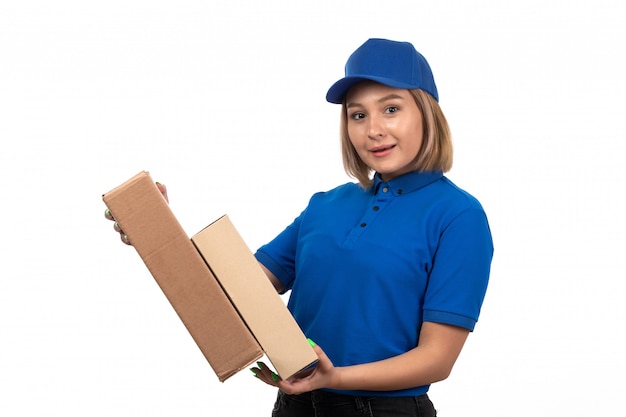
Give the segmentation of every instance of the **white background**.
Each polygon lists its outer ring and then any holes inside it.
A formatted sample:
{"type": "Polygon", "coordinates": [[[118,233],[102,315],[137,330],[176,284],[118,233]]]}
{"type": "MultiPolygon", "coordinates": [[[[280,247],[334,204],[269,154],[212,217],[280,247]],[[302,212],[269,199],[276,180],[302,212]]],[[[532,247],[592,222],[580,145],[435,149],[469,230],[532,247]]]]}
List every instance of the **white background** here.
{"type": "Polygon", "coordinates": [[[395,1],[175,1],[1,1],[0,6],[0,220],[0,416],[270,416],[275,390],[258,382],[247,369],[220,384],[134,250],[121,244],[103,215],[102,195],[143,169],[169,187],[172,210],[190,235],[227,212],[252,249],[272,238],[302,210],[311,194],[348,181],[340,163],[338,143],[338,106],[325,103],[326,89],[341,76],[347,56],[370,36],[411,41],[430,61],[455,141],[455,165],[448,177],[480,199],[489,215],[496,248],[490,286],[480,320],[450,378],[431,387],[431,396],[442,416],[622,416],[625,363],[623,281],[626,276],[623,142],[626,138],[624,125],[626,13],[622,1],[395,1]]]}

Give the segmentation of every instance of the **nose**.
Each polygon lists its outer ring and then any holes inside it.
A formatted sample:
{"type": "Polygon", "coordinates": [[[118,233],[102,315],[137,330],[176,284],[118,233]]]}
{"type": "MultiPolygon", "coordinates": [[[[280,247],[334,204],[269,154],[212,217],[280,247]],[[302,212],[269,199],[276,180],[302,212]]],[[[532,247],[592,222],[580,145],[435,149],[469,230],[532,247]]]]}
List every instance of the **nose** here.
{"type": "Polygon", "coordinates": [[[368,128],[368,138],[375,140],[379,139],[383,137],[385,133],[384,125],[383,121],[381,117],[377,115],[370,115],[368,119],[369,123],[368,128]]]}

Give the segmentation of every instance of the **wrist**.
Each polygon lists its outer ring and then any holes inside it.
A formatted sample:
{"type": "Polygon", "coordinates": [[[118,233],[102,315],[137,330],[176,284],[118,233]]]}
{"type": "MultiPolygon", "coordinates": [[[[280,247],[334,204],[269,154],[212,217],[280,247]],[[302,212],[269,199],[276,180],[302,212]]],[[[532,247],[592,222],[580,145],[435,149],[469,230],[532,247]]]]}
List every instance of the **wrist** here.
{"type": "Polygon", "coordinates": [[[349,381],[350,366],[346,366],[342,367],[336,367],[330,377],[328,387],[326,387],[330,389],[341,390],[345,390],[350,389],[348,381],[349,381]]]}

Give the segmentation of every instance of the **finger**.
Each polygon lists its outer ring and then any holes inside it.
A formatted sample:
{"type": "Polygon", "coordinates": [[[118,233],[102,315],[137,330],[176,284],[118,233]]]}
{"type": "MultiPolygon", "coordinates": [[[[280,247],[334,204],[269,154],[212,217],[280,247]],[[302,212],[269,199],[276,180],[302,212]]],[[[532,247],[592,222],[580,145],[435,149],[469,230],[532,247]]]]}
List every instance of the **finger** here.
{"type": "Polygon", "coordinates": [[[130,241],[127,235],[120,227],[118,222],[115,222],[113,227],[115,231],[119,233],[122,241],[123,242],[128,245],[131,245],[130,241]]]}
{"type": "Polygon", "coordinates": [[[169,203],[169,197],[168,199],[167,189],[165,185],[159,182],[156,182],[156,185],[159,190],[167,202],[169,203]]]}
{"type": "Polygon", "coordinates": [[[123,243],[130,246],[131,244],[131,243],[127,235],[122,232],[120,232],[120,237],[123,243]]]}
{"type": "Polygon", "coordinates": [[[250,368],[255,377],[256,377],[264,382],[269,385],[276,386],[279,380],[280,382],[280,377],[275,373],[266,365],[262,362],[257,362],[257,367],[250,368]]]}

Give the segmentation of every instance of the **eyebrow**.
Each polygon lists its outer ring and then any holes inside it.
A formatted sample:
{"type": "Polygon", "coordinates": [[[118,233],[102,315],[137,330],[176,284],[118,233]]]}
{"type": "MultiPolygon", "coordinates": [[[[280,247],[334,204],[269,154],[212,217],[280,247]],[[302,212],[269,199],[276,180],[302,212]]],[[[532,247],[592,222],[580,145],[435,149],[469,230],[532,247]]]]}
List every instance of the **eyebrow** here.
{"type": "MultiPolygon", "coordinates": [[[[378,104],[392,99],[404,99],[403,97],[397,94],[393,93],[390,94],[383,97],[378,100],[378,104]]],[[[346,104],[346,108],[355,107],[363,107],[363,105],[359,103],[349,102],[347,103],[346,104]]]]}

